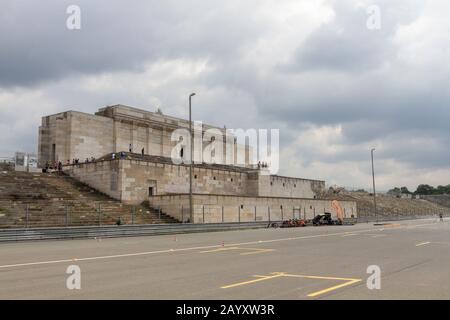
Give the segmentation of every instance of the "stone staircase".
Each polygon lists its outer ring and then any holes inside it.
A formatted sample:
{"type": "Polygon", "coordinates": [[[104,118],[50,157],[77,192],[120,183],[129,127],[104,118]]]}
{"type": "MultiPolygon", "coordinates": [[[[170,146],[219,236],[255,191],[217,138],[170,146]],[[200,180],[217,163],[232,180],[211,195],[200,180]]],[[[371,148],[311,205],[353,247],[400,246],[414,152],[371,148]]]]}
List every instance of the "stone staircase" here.
{"type": "Polygon", "coordinates": [[[150,207],[146,203],[136,206],[125,205],[118,201],[113,199],[70,177],[56,173],[32,173],[8,171],[0,171],[0,228],[27,227],[77,226],[98,225],[114,225],[120,219],[122,224],[140,224],[173,223],[178,221],[150,207]]]}

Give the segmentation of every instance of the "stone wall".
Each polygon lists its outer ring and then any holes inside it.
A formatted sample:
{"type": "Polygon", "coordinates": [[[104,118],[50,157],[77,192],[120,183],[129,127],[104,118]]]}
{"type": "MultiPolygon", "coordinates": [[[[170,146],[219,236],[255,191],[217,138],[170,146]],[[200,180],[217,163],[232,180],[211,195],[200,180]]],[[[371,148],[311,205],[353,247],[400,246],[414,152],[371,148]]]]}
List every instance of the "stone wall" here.
{"type": "Polygon", "coordinates": [[[293,198],[314,198],[319,193],[325,190],[325,182],[323,181],[306,179],[289,177],[285,177],[274,175],[268,175],[263,172],[259,175],[258,184],[258,195],[261,196],[286,197],[293,198]]]}
{"type": "Polygon", "coordinates": [[[42,168],[47,161],[53,162],[58,161],[64,163],[78,157],[82,161],[87,158],[93,157],[98,158],[112,151],[113,141],[112,133],[113,123],[112,119],[101,117],[79,112],[70,111],[42,118],[42,124],[39,130],[39,164],[42,168]]]}
{"type": "MultiPolygon", "coordinates": [[[[99,158],[112,150],[113,146],[113,138],[111,134],[113,127],[113,121],[109,118],[94,116],[87,114],[76,112],[72,112],[69,114],[70,124],[70,130],[69,134],[70,144],[70,154],[75,156],[82,161],[85,159],[90,157],[99,158]]],[[[72,160],[70,157],[62,161],[72,160]]]]}
{"type": "MultiPolygon", "coordinates": [[[[82,160],[93,157],[98,158],[112,152],[129,151],[130,144],[134,153],[140,153],[144,148],[144,154],[171,158],[174,147],[181,141],[172,141],[172,133],[178,129],[188,129],[190,123],[186,120],[121,105],[102,108],[94,115],[74,111],[70,111],[43,117],[39,132],[39,164],[42,168],[47,161],[60,161],[64,163],[75,158],[82,160]]],[[[203,156],[202,148],[198,148],[199,152],[194,154],[194,160],[200,162],[222,163],[227,159],[231,160],[228,164],[233,165],[248,166],[252,153],[249,146],[241,146],[235,141],[234,136],[228,136],[223,142],[223,151],[224,157],[213,157],[203,156]],[[247,160],[244,164],[236,164],[238,150],[242,150],[247,160]]],[[[218,133],[225,133],[225,129],[216,128],[212,126],[205,124],[193,131],[199,139],[194,142],[205,147],[211,144],[213,136],[205,130],[213,129],[218,133]]],[[[184,158],[188,159],[190,149],[188,142],[184,146],[184,158]]],[[[221,154],[222,152],[214,151],[214,153],[221,154]]]]}
{"type": "MultiPolygon", "coordinates": [[[[331,204],[331,200],[323,200],[292,198],[270,197],[255,197],[212,195],[205,195],[193,194],[193,208],[194,216],[192,222],[199,223],[243,222],[260,221],[274,221],[285,220],[294,218],[311,219],[316,215],[326,212],[331,212],[334,219],[337,215],[331,204]]],[[[172,195],[154,196],[149,198],[150,205],[155,208],[161,208],[162,212],[170,215],[180,221],[189,221],[189,194],[180,194],[178,195],[172,195]]],[[[357,212],[356,203],[352,201],[339,201],[344,213],[344,217],[357,217],[357,212]]]]}
{"type": "Polygon", "coordinates": [[[42,117],[42,123],[39,129],[39,134],[38,157],[39,166],[44,167],[47,162],[59,161],[60,159],[64,159],[70,156],[69,144],[67,138],[69,135],[69,130],[70,126],[68,118],[68,112],[50,116],[42,117]]]}
{"type": "Polygon", "coordinates": [[[120,200],[122,199],[122,173],[120,167],[120,160],[115,160],[113,161],[99,161],[91,163],[83,163],[81,164],[64,166],[64,172],[80,181],[101,192],[115,199],[120,200]]]}
{"type": "MultiPolygon", "coordinates": [[[[67,173],[92,187],[117,199],[130,204],[138,204],[146,201],[151,194],[156,195],[178,194],[189,193],[189,166],[138,160],[121,159],[99,161],[92,163],[65,166],[64,169],[67,173]],[[111,189],[111,185],[115,185],[117,189],[111,189]]],[[[247,170],[230,167],[226,169],[215,169],[210,166],[197,165],[193,169],[193,193],[242,196],[253,196],[295,198],[314,198],[316,185],[321,186],[323,182],[293,178],[283,178],[266,175],[256,170],[247,170]],[[271,186],[270,181],[275,181],[271,186]]]]}
{"type": "MultiPolygon", "coordinates": [[[[148,187],[154,187],[153,191],[155,195],[189,193],[189,166],[157,163],[143,161],[123,160],[121,165],[123,176],[122,194],[123,200],[134,202],[140,202],[147,200],[150,191],[148,187]]],[[[216,170],[197,167],[193,167],[193,193],[240,195],[247,194],[247,177],[246,173],[236,171],[216,170]]]]}

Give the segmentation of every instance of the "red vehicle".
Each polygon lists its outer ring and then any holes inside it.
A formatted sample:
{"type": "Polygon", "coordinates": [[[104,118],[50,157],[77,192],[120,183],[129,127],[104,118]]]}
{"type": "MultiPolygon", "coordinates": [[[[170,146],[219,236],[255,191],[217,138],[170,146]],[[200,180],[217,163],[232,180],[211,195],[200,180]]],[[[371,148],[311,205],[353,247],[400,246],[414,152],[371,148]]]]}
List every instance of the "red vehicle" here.
{"type": "Polygon", "coordinates": [[[278,227],[283,228],[299,227],[303,227],[306,226],[306,222],[304,220],[300,219],[289,219],[291,220],[286,220],[281,223],[281,225],[280,225],[277,223],[273,223],[269,226],[276,228],[278,227]]]}

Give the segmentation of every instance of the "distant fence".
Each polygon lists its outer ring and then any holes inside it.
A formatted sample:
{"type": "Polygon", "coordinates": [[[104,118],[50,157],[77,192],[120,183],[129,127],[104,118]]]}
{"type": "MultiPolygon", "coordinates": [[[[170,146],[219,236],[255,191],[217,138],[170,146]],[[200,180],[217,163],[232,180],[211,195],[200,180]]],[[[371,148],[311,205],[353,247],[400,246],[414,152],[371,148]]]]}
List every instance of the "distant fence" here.
{"type": "Polygon", "coordinates": [[[102,238],[108,238],[134,236],[144,236],[187,233],[209,232],[220,231],[265,228],[269,226],[266,222],[251,223],[231,223],[209,224],[162,224],[140,225],[118,226],[88,227],[52,228],[16,229],[6,229],[0,230],[0,242],[9,242],[14,241],[64,239],[102,238]]]}
{"type": "Polygon", "coordinates": [[[397,208],[391,209],[387,213],[385,208],[379,209],[375,212],[374,208],[365,207],[363,208],[358,208],[358,222],[390,221],[409,220],[416,219],[433,218],[437,218],[441,215],[444,217],[450,217],[450,209],[445,207],[439,208],[397,208]]]}
{"type": "MultiPolygon", "coordinates": [[[[426,219],[437,219],[440,217],[437,215],[433,215],[429,216],[425,215],[410,215],[406,216],[380,216],[360,217],[357,219],[358,223],[369,223],[378,222],[397,221],[409,220],[426,219]]],[[[449,217],[449,215],[443,215],[443,217],[449,217]]]]}
{"type": "MultiPolygon", "coordinates": [[[[307,212],[306,208],[286,208],[270,206],[235,205],[194,205],[193,212],[196,223],[216,223],[239,222],[260,222],[264,221],[268,222],[273,221],[279,221],[291,219],[312,219],[316,210],[311,208],[311,212],[307,212]]],[[[181,206],[175,210],[177,212],[177,220],[184,222],[190,222],[190,208],[187,206],[181,206]]],[[[164,205],[156,209],[164,212],[167,210],[164,205]]],[[[170,210],[174,210],[172,206],[170,210]]]]}
{"type": "Polygon", "coordinates": [[[71,227],[86,226],[121,225],[136,225],[150,223],[151,220],[161,219],[167,216],[175,218],[181,223],[189,223],[193,222],[203,224],[246,222],[267,222],[294,219],[312,219],[315,215],[324,213],[325,209],[318,210],[314,208],[309,210],[305,208],[288,208],[265,206],[250,206],[246,205],[238,206],[196,205],[193,209],[196,221],[191,221],[190,208],[181,206],[175,210],[177,214],[172,216],[174,208],[169,209],[164,206],[145,210],[134,207],[120,212],[110,211],[100,205],[90,211],[77,212],[77,207],[72,205],[64,205],[58,208],[49,209],[29,204],[15,204],[12,200],[7,209],[11,212],[0,210],[0,229],[13,228],[71,227]]]}
{"type": "Polygon", "coordinates": [[[152,218],[160,218],[157,213],[152,216],[144,210],[139,210],[135,207],[119,212],[115,211],[111,211],[100,205],[96,205],[94,209],[79,211],[80,209],[71,204],[67,205],[63,205],[58,208],[52,208],[50,209],[31,204],[16,204],[11,200],[9,205],[0,207],[0,229],[11,228],[29,228],[52,227],[100,226],[105,225],[126,225],[143,224],[143,221],[147,221],[152,218]]]}
{"type": "MultiPolygon", "coordinates": [[[[118,212],[99,205],[95,209],[85,210],[80,213],[75,205],[63,205],[56,209],[54,208],[49,209],[29,204],[15,204],[11,200],[9,205],[0,208],[0,229],[15,228],[75,227],[88,226],[127,225],[142,225],[154,222],[161,223],[166,214],[170,216],[175,208],[162,207],[150,209],[144,209],[140,207],[131,207],[118,212]]],[[[194,211],[195,220],[191,221],[189,206],[181,206],[175,210],[177,214],[173,217],[182,223],[212,224],[216,223],[263,222],[280,221],[292,219],[301,219],[310,220],[318,214],[323,214],[326,210],[325,208],[293,207],[288,208],[269,206],[258,206],[244,205],[240,206],[200,205],[194,205],[194,211]]],[[[376,215],[373,208],[359,208],[357,212],[357,222],[391,221],[437,217],[441,214],[445,217],[450,217],[450,209],[408,210],[393,210],[388,213],[380,210],[376,215]]],[[[343,217],[350,218],[353,213],[345,212],[343,217]]]]}
{"type": "MultiPolygon", "coordinates": [[[[264,205],[231,205],[209,204],[194,204],[193,209],[192,218],[189,205],[180,205],[176,204],[171,204],[161,205],[157,207],[163,212],[169,214],[178,220],[184,222],[207,223],[247,222],[269,221],[279,221],[293,219],[299,219],[310,220],[319,214],[323,214],[327,212],[332,213],[333,218],[338,218],[332,209],[322,206],[304,206],[264,205]]],[[[354,210],[347,210],[343,208],[344,217],[348,218],[355,217],[354,210]]]]}

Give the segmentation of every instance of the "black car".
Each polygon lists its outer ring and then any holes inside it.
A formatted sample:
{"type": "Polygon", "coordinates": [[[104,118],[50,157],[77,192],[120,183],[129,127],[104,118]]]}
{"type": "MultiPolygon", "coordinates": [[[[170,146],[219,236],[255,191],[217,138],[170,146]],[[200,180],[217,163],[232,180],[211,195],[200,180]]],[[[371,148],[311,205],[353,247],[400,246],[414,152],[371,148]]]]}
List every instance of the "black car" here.
{"type": "Polygon", "coordinates": [[[312,221],[313,225],[317,226],[320,225],[332,225],[334,224],[334,220],[332,219],[331,214],[332,213],[323,213],[325,214],[315,216],[312,221]]]}

